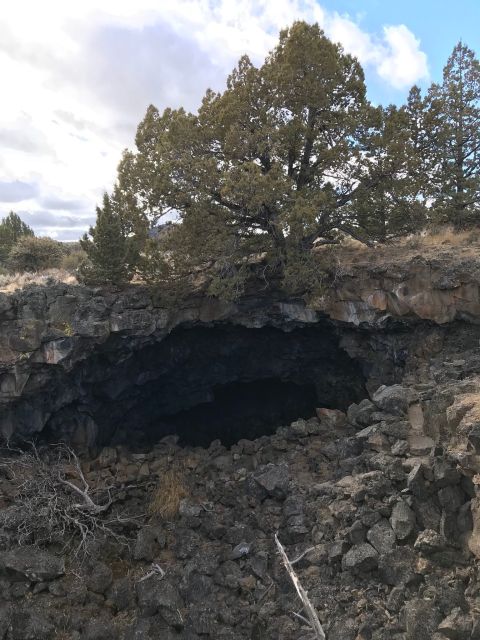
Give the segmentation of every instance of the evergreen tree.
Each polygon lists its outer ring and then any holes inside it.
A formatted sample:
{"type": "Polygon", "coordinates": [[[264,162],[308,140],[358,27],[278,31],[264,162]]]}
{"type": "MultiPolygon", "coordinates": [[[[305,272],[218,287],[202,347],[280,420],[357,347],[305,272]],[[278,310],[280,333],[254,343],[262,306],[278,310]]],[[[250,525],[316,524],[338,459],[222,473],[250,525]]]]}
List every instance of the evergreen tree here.
{"type": "Polygon", "coordinates": [[[366,99],[363,71],[357,60],[328,40],[318,26],[299,22],[281,32],[279,42],[260,68],[256,68],[245,55],[229,77],[224,93],[207,92],[197,115],[167,108],[161,115],[152,105],[137,130],[136,153],[126,153],[119,168],[119,187],[133,205],[130,210],[132,215],[153,226],[167,213],[175,212],[182,222],[169,237],[171,262],[188,262],[190,270],[204,267],[208,255],[212,271],[223,284],[229,282],[238,291],[246,259],[255,251],[267,253],[270,264],[284,271],[286,261],[310,250],[319,235],[333,241],[339,230],[365,240],[352,205],[361,190],[367,195],[375,186],[379,176],[370,174],[365,165],[370,155],[372,109],[366,99]]]}
{"type": "Polygon", "coordinates": [[[373,239],[384,241],[423,229],[428,217],[428,201],[432,194],[432,176],[436,159],[436,141],[440,119],[437,106],[430,103],[428,99],[422,97],[420,89],[414,86],[410,91],[405,105],[399,108],[392,105],[386,108],[378,108],[375,132],[371,139],[371,151],[368,172],[375,187],[366,192],[361,189],[354,204],[360,226],[364,229],[366,234],[373,239]]]}
{"type": "Polygon", "coordinates": [[[360,226],[367,237],[384,242],[390,239],[414,230],[420,217],[416,206],[416,194],[409,176],[408,165],[408,129],[405,113],[394,106],[385,109],[378,108],[375,132],[371,140],[369,161],[365,168],[373,187],[360,189],[352,205],[353,210],[360,226]]]}
{"type": "Polygon", "coordinates": [[[90,239],[86,233],[80,242],[81,246],[87,254],[92,266],[86,276],[90,280],[101,283],[110,283],[118,286],[125,283],[131,278],[131,266],[129,262],[128,242],[123,232],[120,218],[113,210],[109,196],[105,193],[103,199],[103,206],[96,209],[97,214],[96,225],[89,230],[90,239]]]}
{"type": "Polygon", "coordinates": [[[17,214],[12,211],[0,221],[0,262],[4,262],[6,261],[11,250],[21,237],[28,236],[34,236],[33,230],[25,223],[21,219],[17,214]]]}
{"type": "Polygon", "coordinates": [[[451,222],[457,226],[478,223],[480,203],[480,65],[473,51],[460,41],[454,48],[443,71],[443,81],[441,85],[432,85],[429,94],[432,106],[441,116],[441,124],[438,128],[437,137],[437,161],[432,180],[435,186],[434,207],[439,219],[451,222]]]}

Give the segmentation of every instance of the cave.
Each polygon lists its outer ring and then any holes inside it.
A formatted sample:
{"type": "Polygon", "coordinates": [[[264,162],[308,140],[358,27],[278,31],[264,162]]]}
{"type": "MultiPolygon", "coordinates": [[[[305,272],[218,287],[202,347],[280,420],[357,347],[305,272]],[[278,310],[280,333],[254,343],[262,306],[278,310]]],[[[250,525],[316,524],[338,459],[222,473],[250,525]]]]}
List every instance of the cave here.
{"type": "Polygon", "coordinates": [[[298,418],[313,417],[317,407],[344,409],[366,396],[364,370],[339,346],[339,338],[333,326],[326,322],[287,331],[272,327],[250,328],[228,324],[176,328],[161,340],[139,342],[130,336],[113,336],[77,365],[68,375],[72,400],[51,416],[42,434],[49,440],[65,439],[66,424],[72,429],[80,423],[94,425],[96,445],[124,444],[132,448],[147,448],[167,435],[177,435],[181,444],[205,447],[218,438],[227,447],[243,438],[252,439],[268,434],[298,418]]]}

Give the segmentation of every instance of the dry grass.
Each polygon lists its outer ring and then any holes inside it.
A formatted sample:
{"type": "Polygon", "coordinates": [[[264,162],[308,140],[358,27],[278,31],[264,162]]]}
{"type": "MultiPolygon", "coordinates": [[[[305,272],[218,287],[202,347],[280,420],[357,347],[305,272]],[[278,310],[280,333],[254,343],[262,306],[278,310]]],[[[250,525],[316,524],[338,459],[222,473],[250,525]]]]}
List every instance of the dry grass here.
{"type": "MultiPolygon", "coordinates": [[[[323,256],[328,264],[334,263],[343,269],[368,265],[404,263],[414,257],[420,255],[427,259],[445,256],[449,258],[480,258],[480,228],[459,231],[448,225],[438,225],[420,233],[392,240],[384,244],[379,244],[369,247],[349,237],[345,237],[339,245],[316,246],[315,251],[320,260],[323,256]]],[[[75,285],[79,282],[71,270],[63,268],[33,273],[0,274],[0,292],[9,293],[33,284],[43,286],[58,282],[75,285]]],[[[131,284],[144,284],[144,282],[136,275],[131,284]]]]}
{"type": "Polygon", "coordinates": [[[181,500],[185,498],[188,494],[185,478],[185,472],[183,468],[177,466],[168,470],[161,476],[153,493],[149,504],[148,511],[151,515],[159,516],[166,520],[172,520],[178,513],[181,500]]]}
{"type": "MultiPolygon", "coordinates": [[[[420,255],[427,259],[439,258],[443,255],[448,257],[457,256],[463,258],[480,258],[480,228],[462,231],[456,230],[449,225],[435,227],[420,233],[392,240],[385,244],[376,244],[372,248],[351,239],[345,239],[339,246],[334,248],[335,260],[345,267],[352,266],[403,263],[416,256],[420,255]]],[[[331,246],[317,248],[317,253],[332,251],[331,246]]]]}
{"type": "Polygon", "coordinates": [[[44,271],[31,273],[29,272],[0,275],[0,292],[10,293],[23,288],[29,285],[36,285],[45,286],[60,282],[73,285],[78,284],[76,277],[70,272],[63,269],[49,269],[44,271]]]}

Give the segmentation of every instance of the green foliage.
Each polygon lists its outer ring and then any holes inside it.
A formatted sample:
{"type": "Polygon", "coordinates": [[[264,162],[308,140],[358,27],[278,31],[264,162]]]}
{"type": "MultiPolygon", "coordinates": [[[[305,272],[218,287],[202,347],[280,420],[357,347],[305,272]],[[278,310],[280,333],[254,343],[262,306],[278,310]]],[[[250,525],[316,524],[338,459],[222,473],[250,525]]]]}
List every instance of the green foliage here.
{"type": "Polygon", "coordinates": [[[257,67],[244,55],[228,78],[224,92],[207,91],[197,114],[167,107],[162,113],[151,104],[137,130],[135,151],[125,151],[118,168],[118,177],[111,198],[105,197],[103,209],[98,209],[97,225],[81,243],[92,263],[90,273],[97,281],[121,284],[134,272],[144,280],[180,297],[193,286],[211,295],[232,299],[243,294],[249,277],[263,273],[298,295],[319,295],[336,263],[323,264],[332,253],[323,250],[321,260],[313,247],[349,236],[366,243],[383,242],[417,231],[433,220],[451,221],[459,227],[476,221],[480,198],[480,66],[472,51],[459,42],[445,66],[442,85],[433,85],[424,97],[418,87],[413,87],[404,106],[373,107],[367,100],[363,71],[358,61],[326,37],[319,26],[298,22],[280,33],[279,40],[262,65],[257,67]],[[168,217],[178,220],[157,238],[150,233],[168,217]]]}
{"type": "Polygon", "coordinates": [[[97,215],[96,226],[89,231],[90,239],[86,233],[80,243],[89,260],[89,264],[84,264],[83,277],[86,281],[94,283],[107,283],[117,285],[125,284],[131,278],[131,270],[128,241],[123,232],[120,218],[112,207],[109,196],[105,193],[103,200],[103,207],[97,207],[97,215]]]}
{"type": "Polygon", "coordinates": [[[149,284],[167,284],[170,278],[171,265],[169,263],[167,255],[163,246],[157,239],[149,238],[146,242],[143,251],[137,261],[137,271],[141,276],[143,280],[149,284]]]}
{"type": "Polygon", "coordinates": [[[86,252],[80,248],[79,248],[64,254],[61,263],[60,267],[76,275],[83,267],[84,269],[88,259],[88,257],[86,252]]]}
{"type": "Polygon", "coordinates": [[[35,272],[50,268],[56,268],[60,266],[64,255],[62,244],[59,242],[47,237],[38,238],[30,235],[23,235],[10,251],[7,262],[8,266],[11,271],[26,272],[35,272]]]}
{"type": "Polygon", "coordinates": [[[288,259],[310,249],[318,235],[333,236],[338,228],[353,235],[362,235],[362,229],[349,211],[365,180],[373,181],[364,166],[364,157],[370,155],[366,144],[372,137],[369,127],[373,111],[366,99],[363,72],[357,60],[328,40],[318,26],[299,22],[280,34],[279,43],[260,68],[256,68],[245,55],[229,78],[224,93],[207,92],[197,115],[189,114],[182,109],[167,109],[161,114],[151,105],[136,132],[136,153],[126,152],[120,162],[116,194],[135,237],[142,237],[141,227],[156,224],[167,214],[175,212],[182,223],[171,239],[176,241],[177,249],[170,252],[168,274],[178,282],[187,271],[208,269],[211,280],[209,291],[214,295],[235,296],[242,292],[248,270],[246,263],[253,249],[271,254],[270,260],[282,272],[288,259]],[[294,237],[297,244],[296,251],[287,251],[287,244],[291,244],[294,237]]]}
{"type": "Polygon", "coordinates": [[[437,124],[433,132],[436,142],[436,165],[432,173],[433,182],[435,186],[433,206],[439,220],[450,222],[459,227],[479,222],[480,191],[480,64],[473,51],[460,41],[455,47],[443,71],[443,83],[432,85],[429,94],[432,112],[437,113],[437,124]]]}
{"type": "Polygon", "coordinates": [[[401,110],[393,106],[378,109],[376,114],[375,131],[372,141],[371,155],[366,168],[369,180],[364,181],[364,186],[358,190],[353,206],[358,224],[364,231],[365,237],[383,242],[393,238],[417,231],[424,226],[426,219],[426,182],[421,159],[424,153],[424,146],[419,137],[423,112],[423,104],[418,88],[414,87],[411,91],[406,105],[401,110]]]}
{"type": "Polygon", "coordinates": [[[19,216],[12,211],[0,221],[0,262],[5,263],[12,248],[21,237],[26,236],[34,236],[34,232],[27,224],[23,222],[19,216]]]}

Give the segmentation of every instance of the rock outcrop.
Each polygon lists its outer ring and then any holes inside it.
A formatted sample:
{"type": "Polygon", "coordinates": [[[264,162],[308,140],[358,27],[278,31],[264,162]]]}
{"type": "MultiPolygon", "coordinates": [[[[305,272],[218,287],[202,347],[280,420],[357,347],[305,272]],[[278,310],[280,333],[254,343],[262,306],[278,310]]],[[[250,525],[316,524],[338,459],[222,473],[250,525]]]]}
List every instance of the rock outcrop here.
{"type": "MultiPolygon", "coordinates": [[[[475,262],[427,261],[418,257],[405,264],[359,267],[355,273],[338,273],[335,286],[308,308],[300,301],[255,292],[234,304],[198,298],[173,311],[141,286],[120,293],[62,285],[34,287],[0,298],[0,425],[5,439],[17,435],[63,438],[90,455],[82,459],[80,487],[104,498],[105,512],[91,512],[99,521],[88,544],[88,555],[80,562],[68,520],[55,541],[32,553],[36,527],[26,529],[20,516],[26,488],[9,463],[0,464],[0,639],[71,640],[156,639],[201,640],[308,638],[310,633],[292,613],[300,606],[273,542],[277,532],[331,640],[473,640],[480,637],[478,558],[480,557],[480,272],[475,262]],[[223,411],[218,423],[226,430],[213,432],[203,448],[158,431],[147,445],[137,437],[150,414],[154,421],[175,415],[178,436],[190,422],[200,421],[201,413],[185,413],[215,399],[223,411]],[[277,429],[240,432],[253,385],[262,391],[264,402],[254,405],[255,414],[275,421],[277,429]],[[220,404],[219,386],[237,397],[236,405],[220,404]],[[269,388],[282,411],[276,415],[268,401],[269,388]],[[302,418],[287,420],[288,410],[311,412],[302,418]],[[222,437],[230,429],[228,448],[212,434],[222,437]],[[122,432],[128,437],[115,443],[114,436],[122,432]]],[[[56,480],[66,481],[79,505],[78,468],[70,463],[56,480]]],[[[51,511],[36,513],[38,527],[51,511]]]]}
{"type": "MultiPolygon", "coordinates": [[[[98,392],[103,408],[111,401],[112,414],[127,415],[133,405],[146,405],[152,395],[159,397],[158,389],[148,392],[155,378],[164,390],[163,397],[174,395],[161,380],[173,381],[172,370],[182,358],[189,331],[200,328],[237,327],[251,330],[275,328],[287,335],[294,330],[308,328],[319,331],[314,341],[317,351],[303,361],[302,371],[311,371],[313,359],[323,371],[313,372],[308,380],[294,370],[287,371],[288,356],[281,352],[280,341],[270,340],[270,351],[280,354],[270,368],[266,354],[259,353],[256,362],[265,366],[259,372],[242,365],[231,379],[220,371],[202,386],[196,378],[190,386],[198,390],[197,396],[184,405],[159,407],[157,414],[171,414],[212,399],[213,388],[241,379],[247,381],[271,378],[316,385],[317,404],[340,408],[357,399],[364,385],[371,391],[382,385],[401,381],[406,371],[424,366],[431,356],[442,350],[446,336],[465,332],[463,322],[469,323],[466,331],[472,344],[480,314],[479,290],[480,270],[474,262],[443,263],[416,258],[404,265],[363,266],[352,273],[343,271],[324,297],[307,306],[300,300],[286,300],[273,292],[246,296],[236,303],[226,303],[213,299],[193,298],[179,308],[169,309],[158,296],[137,285],[119,293],[59,284],[49,287],[30,287],[12,294],[0,294],[0,433],[7,439],[14,434],[29,437],[50,427],[55,437],[68,435],[59,426],[68,422],[71,436],[91,447],[104,427],[99,425],[94,396],[98,392]],[[317,388],[327,377],[351,381],[345,386],[349,398],[334,398],[330,390],[317,388]],[[148,358],[172,364],[161,372],[148,358]],[[125,398],[125,406],[117,404],[118,397],[125,398]],[[127,401],[128,392],[140,392],[127,401]],[[141,397],[140,386],[149,397],[141,397]]],[[[267,342],[257,336],[257,342],[244,340],[244,351],[254,353],[267,342]]],[[[240,343],[242,338],[222,335],[218,343],[240,343]]],[[[191,367],[211,371],[200,358],[191,367]]],[[[290,348],[300,363],[298,343],[290,348]]],[[[306,345],[303,353],[312,352],[311,345],[306,345]]],[[[218,361],[218,350],[210,355],[218,361]]],[[[213,331],[207,341],[213,344],[213,331]]]]}

